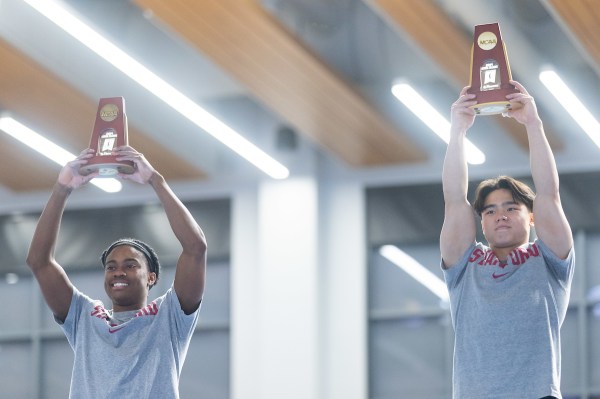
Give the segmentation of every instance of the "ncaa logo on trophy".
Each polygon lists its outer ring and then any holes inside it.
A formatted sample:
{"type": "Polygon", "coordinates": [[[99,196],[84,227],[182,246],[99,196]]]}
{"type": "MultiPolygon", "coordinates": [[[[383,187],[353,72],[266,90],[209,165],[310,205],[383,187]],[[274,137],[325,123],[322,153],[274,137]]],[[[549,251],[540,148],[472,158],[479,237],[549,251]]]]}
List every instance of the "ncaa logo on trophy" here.
{"type": "Polygon", "coordinates": [[[95,151],[95,155],[87,163],[80,168],[81,175],[87,175],[91,173],[98,172],[98,177],[112,177],[118,173],[131,174],[134,172],[134,164],[130,161],[117,161],[116,156],[112,155],[113,148],[120,146],[128,145],[128,131],[127,118],[125,112],[125,102],[123,97],[116,97],[112,98],[100,98],[98,109],[89,147],[95,151]]]}
{"type": "Polygon", "coordinates": [[[490,115],[502,113],[513,107],[506,98],[507,94],[519,92],[510,82],[512,78],[505,45],[502,40],[498,23],[490,23],[492,24],[476,25],[474,31],[474,41],[471,52],[471,70],[470,87],[467,92],[476,95],[477,103],[473,107],[478,115],[490,115]]]}

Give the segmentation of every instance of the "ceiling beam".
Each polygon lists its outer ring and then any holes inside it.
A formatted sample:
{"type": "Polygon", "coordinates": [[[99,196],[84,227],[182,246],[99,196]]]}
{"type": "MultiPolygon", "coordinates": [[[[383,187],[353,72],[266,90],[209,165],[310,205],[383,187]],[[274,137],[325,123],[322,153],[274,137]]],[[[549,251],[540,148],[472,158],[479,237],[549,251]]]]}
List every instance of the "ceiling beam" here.
{"type": "Polygon", "coordinates": [[[349,165],[358,167],[395,164],[421,161],[425,159],[425,153],[408,139],[408,135],[396,129],[346,82],[301,44],[255,0],[169,0],[134,0],[142,9],[150,9],[156,18],[163,22],[250,90],[253,95],[281,116],[312,141],[325,148],[335,157],[349,165]]]}
{"type": "Polygon", "coordinates": [[[575,45],[578,46],[590,63],[592,68],[600,75],[600,42],[598,39],[598,27],[600,24],[600,3],[596,0],[543,0],[542,2],[559,23],[575,45]]]}
{"type": "MultiPolygon", "coordinates": [[[[13,117],[64,148],[77,155],[81,149],[88,148],[98,103],[88,98],[45,69],[4,41],[0,41],[0,110],[10,113],[13,117]]],[[[0,157],[2,164],[0,171],[0,183],[12,191],[19,192],[27,190],[45,190],[51,188],[61,167],[4,133],[0,133],[0,157]]],[[[129,142],[148,158],[166,178],[176,180],[194,179],[206,177],[201,171],[158,144],[135,128],[129,125],[129,142]]]]}
{"type": "MultiPolygon", "coordinates": [[[[456,86],[461,88],[467,85],[470,80],[470,63],[473,38],[458,27],[448,18],[447,14],[432,1],[414,0],[363,0],[393,27],[397,29],[416,44],[423,52],[445,72],[447,76],[456,86]]],[[[528,151],[528,139],[521,126],[508,119],[497,116],[486,116],[493,118],[495,123],[513,139],[523,150],[528,151]]],[[[556,133],[547,129],[546,134],[549,142],[554,151],[558,151],[563,148],[563,144],[556,133]]]]}

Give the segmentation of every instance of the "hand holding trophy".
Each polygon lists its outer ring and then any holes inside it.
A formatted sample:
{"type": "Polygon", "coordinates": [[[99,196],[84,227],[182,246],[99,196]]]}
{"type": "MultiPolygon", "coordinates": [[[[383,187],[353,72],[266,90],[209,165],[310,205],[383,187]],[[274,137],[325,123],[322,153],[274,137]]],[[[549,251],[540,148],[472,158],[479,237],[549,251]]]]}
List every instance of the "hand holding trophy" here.
{"type": "Polygon", "coordinates": [[[119,173],[130,174],[134,173],[134,163],[131,161],[116,161],[117,156],[113,154],[113,149],[117,147],[128,145],[128,130],[127,119],[125,111],[125,102],[123,97],[115,97],[113,98],[101,98],[99,104],[93,131],[90,142],[90,148],[95,151],[95,155],[84,165],[80,168],[79,172],[84,176],[97,171],[99,177],[113,177],[119,173]]]}

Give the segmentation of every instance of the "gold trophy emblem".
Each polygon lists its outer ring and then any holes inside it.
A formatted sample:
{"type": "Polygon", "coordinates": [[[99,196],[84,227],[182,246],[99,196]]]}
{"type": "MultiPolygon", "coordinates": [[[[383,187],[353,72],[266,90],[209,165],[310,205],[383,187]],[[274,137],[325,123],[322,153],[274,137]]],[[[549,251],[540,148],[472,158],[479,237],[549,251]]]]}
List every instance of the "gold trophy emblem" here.
{"type": "Polygon", "coordinates": [[[519,92],[510,82],[512,78],[505,45],[501,37],[499,23],[490,23],[492,24],[476,25],[474,31],[474,40],[471,53],[471,73],[469,93],[476,94],[477,104],[472,107],[478,115],[490,115],[502,113],[511,108],[511,104],[506,99],[507,94],[519,92]]]}
{"type": "Polygon", "coordinates": [[[90,159],[88,163],[80,168],[80,174],[87,175],[98,170],[98,177],[112,177],[119,173],[132,174],[134,170],[133,162],[129,161],[117,161],[116,156],[112,155],[112,151],[116,147],[124,145],[128,145],[128,131],[127,118],[125,112],[125,102],[123,97],[115,97],[113,98],[101,98],[99,102],[98,110],[90,143],[90,148],[95,150],[95,156],[90,159]]]}

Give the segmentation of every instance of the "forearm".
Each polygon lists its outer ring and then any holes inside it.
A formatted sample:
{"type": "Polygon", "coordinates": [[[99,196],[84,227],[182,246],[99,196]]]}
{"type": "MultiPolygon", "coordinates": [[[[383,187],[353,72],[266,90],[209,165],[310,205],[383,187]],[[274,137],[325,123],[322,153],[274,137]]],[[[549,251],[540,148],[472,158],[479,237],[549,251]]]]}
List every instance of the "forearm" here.
{"type": "Polygon", "coordinates": [[[464,139],[465,131],[458,131],[452,130],[444,161],[442,175],[442,179],[444,199],[446,203],[459,202],[463,202],[466,198],[468,186],[468,172],[465,154],[464,139]]]}
{"type": "Polygon", "coordinates": [[[474,123],[475,113],[471,106],[475,105],[475,96],[467,93],[468,87],[464,87],[461,92],[458,100],[454,102],[451,108],[451,120],[450,137],[443,165],[442,178],[444,201],[444,220],[440,237],[440,248],[444,267],[450,267],[457,262],[475,238],[475,225],[472,220],[472,211],[467,199],[468,179],[468,172],[465,149],[466,135],[468,130],[474,123]]]}
{"type": "Polygon", "coordinates": [[[27,258],[27,263],[33,271],[42,267],[49,265],[54,258],[54,251],[58,237],[62,217],[65,208],[66,202],[71,192],[71,189],[58,183],[56,183],[45,207],[41,214],[31,242],[27,258]]]}
{"type": "Polygon", "coordinates": [[[440,250],[445,267],[450,267],[457,262],[475,238],[475,225],[472,218],[472,209],[467,200],[468,172],[464,151],[465,131],[452,131],[446,154],[442,176],[445,209],[444,220],[440,236],[440,250]]]}
{"type": "Polygon", "coordinates": [[[206,250],[206,240],[203,232],[189,211],[185,206],[172,191],[162,175],[155,171],[148,181],[155,191],[164,209],[168,220],[173,232],[183,248],[184,252],[191,253],[204,253],[206,250]]]}
{"type": "Polygon", "coordinates": [[[552,151],[545,135],[542,122],[538,120],[526,126],[529,146],[530,158],[530,165],[532,176],[536,190],[537,195],[558,195],[559,181],[557,169],[552,151]]]}
{"type": "Polygon", "coordinates": [[[560,259],[565,259],[573,245],[573,238],[571,230],[561,205],[559,190],[559,178],[553,155],[544,133],[542,123],[540,122],[531,126],[527,126],[530,150],[530,159],[532,175],[536,191],[536,196],[534,201],[533,210],[535,217],[535,226],[536,234],[560,259]]]}

